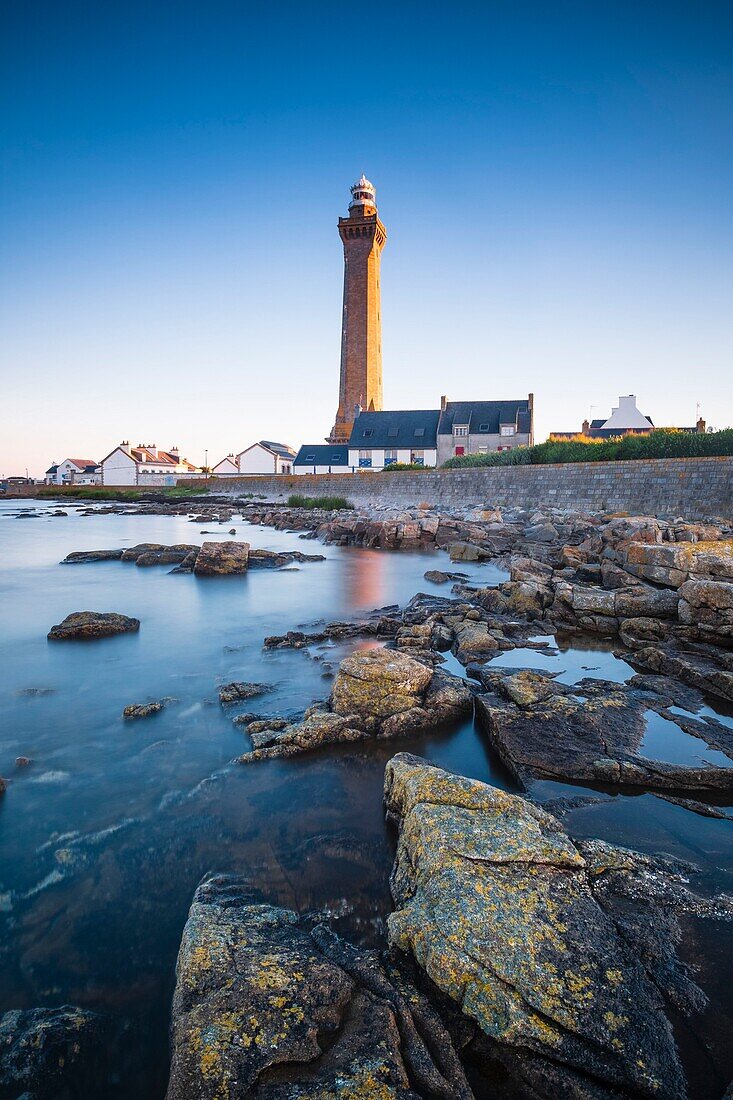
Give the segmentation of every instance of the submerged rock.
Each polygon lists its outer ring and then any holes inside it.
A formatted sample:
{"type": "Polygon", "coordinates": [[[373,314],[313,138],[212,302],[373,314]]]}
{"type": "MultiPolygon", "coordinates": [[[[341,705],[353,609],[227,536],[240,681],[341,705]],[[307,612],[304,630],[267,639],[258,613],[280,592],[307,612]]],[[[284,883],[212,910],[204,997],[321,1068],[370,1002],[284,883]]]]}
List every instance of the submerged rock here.
{"type": "Polygon", "coordinates": [[[107,613],[87,611],[70,613],[61,623],[53,626],[46,637],[53,640],[95,639],[128,632],[138,632],[141,620],[116,613],[107,613]]]}
{"type": "Polygon", "coordinates": [[[220,686],[219,691],[219,700],[222,705],[227,705],[247,700],[268,692],[272,690],[272,685],[267,683],[247,682],[231,682],[220,686]]]}
{"type": "Polygon", "coordinates": [[[85,551],[78,551],[70,553],[62,560],[61,564],[79,564],[110,560],[121,560],[124,552],[123,548],[107,549],[85,551]]]}
{"type": "Polygon", "coordinates": [[[125,707],[122,714],[123,719],[130,720],[144,719],[160,712],[165,708],[169,701],[168,699],[163,699],[142,704],[130,704],[125,707]]]}
{"type": "Polygon", "coordinates": [[[377,955],[350,947],[321,924],[312,933],[293,911],[254,903],[243,884],[224,876],[214,876],[197,887],[179,950],[171,1029],[172,1062],[167,1100],[220,1100],[224,1097],[248,1097],[266,1100],[417,1100],[421,1097],[469,1100],[472,1095],[447,1032],[421,994],[388,976],[377,955]]]}
{"type": "Polygon", "coordinates": [[[247,572],[250,546],[245,542],[205,542],[201,547],[196,558],[193,570],[196,575],[203,576],[234,575],[247,572]]]}
{"type": "MultiPolygon", "coordinates": [[[[58,1008],[41,1008],[9,1011],[0,1016],[0,1096],[25,1100],[74,1100],[79,1097],[97,1095],[99,1087],[107,1080],[108,1045],[110,1038],[110,1023],[107,1018],[85,1009],[66,1005],[58,1008]]],[[[118,1095],[111,1090],[105,1095],[118,1095]]]]}
{"type": "MultiPolygon", "coordinates": [[[[435,984],[446,993],[478,1024],[490,1049],[528,1089],[528,1096],[607,1099],[630,1095],[681,1100],[687,1093],[663,999],[639,946],[618,927],[597,885],[604,882],[604,864],[598,851],[592,862],[571,840],[556,819],[522,798],[427,765],[416,757],[401,753],[387,764],[384,793],[387,810],[399,827],[399,840],[391,884],[396,910],[387,920],[390,944],[412,954],[435,984]]],[[[604,846],[605,867],[634,868],[634,855],[604,846]]]]}

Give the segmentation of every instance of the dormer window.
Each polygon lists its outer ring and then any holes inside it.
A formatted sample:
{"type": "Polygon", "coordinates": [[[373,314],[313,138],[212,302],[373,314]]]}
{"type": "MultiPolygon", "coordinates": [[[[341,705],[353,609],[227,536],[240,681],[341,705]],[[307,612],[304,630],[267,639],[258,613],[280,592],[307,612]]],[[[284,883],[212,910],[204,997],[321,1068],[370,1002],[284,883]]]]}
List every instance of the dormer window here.
{"type": "Polygon", "coordinates": [[[500,434],[502,437],[513,436],[515,433],[515,424],[502,424],[500,427],[500,434]]]}
{"type": "Polygon", "coordinates": [[[373,436],[373,429],[364,429],[363,433],[363,437],[365,438],[369,438],[373,436]]]}
{"type": "Polygon", "coordinates": [[[468,434],[468,425],[455,425],[453,431],[455,437],[466,437],[468,434]]]}
{"type": "Polygon", "coordinates": [[[489,431],[489,424],[487,423],[483,423],[479,425],[479,432],[483,433],[489,431]]]}

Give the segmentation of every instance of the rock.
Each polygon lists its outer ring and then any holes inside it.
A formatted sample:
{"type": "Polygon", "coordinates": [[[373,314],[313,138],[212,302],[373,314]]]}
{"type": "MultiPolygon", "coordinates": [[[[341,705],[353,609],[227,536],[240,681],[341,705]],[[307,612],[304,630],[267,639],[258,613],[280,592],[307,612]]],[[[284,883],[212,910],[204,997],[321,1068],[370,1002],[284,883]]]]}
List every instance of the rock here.
{"type": "Polygon", "coordinates": [[[231,682],[221,686],[218,691],[220,704],[225,705],[247,700],[266,693],[274,689],[272,684],[252,682],[231,682]]]}
{"type": "Polygon", "coordinates": [[[523,535],[524,540],[528,542],[549,543],[556,541],[559,537],[557,529],[552,523],[539,523],[526,529],[523,535]]]}
{"type": "Polygon", "coordinates": [[[85,1009],[66,1005],[56,1008],[41,1008],[8,1011],[0,1016],[0,1096],[22,1100],[66,1100],[95,1095],[117,1095],[117,1090],[104,1091],[108,1080],[108,1045],[111,1041],[111,1028],[107,1018],[85,1009]]]}
{"type": "Polygon", "coordinates": [[[60,624],[54,625],[46,636],[52,640],[95,639],[128,632],[138,632],[141,620],[116,613],[108,613],[84,611],[69,614],[60,624]]]}
{"type": "Polygon", "coordinates": [[[566,690],[555,683],[550,676],[528,669],[524,669],[507,676],[497,675],[496,680],[496,687],[507,698],[521,707],[531,706],[566,690]]]}
{"type": "Polygon", "coordinates": [[[436,584],[443,584],[454,579],[458,581],[467,579],[467,574],[456,572],[447,572],[439,570],[429,570],[424,573],[424,579],[436,584]]]}
{"type": "Polygon", "coordinates": [[[646,646],[628,655],[627,660],[634,667],[676,678],[684,683],[729,701],[733,701],[733,658],[724,651],[709,647],[688,645],[683,648],[668,642],[664,649],[656,646],[646,646]]]}
{"type": "MultiPolygon", "coordinates": [[[[199,548],[193,545],[181,544],[141,552],[133,559],[138,567],[146,567],[167,564],[182,564],[188,561],[191,555],[198,556],[199,548]]],[[[127,560],[123,554],[123,561],[127,560]]]]}
{"type": "Polygon", "coordinates": [[[586,588],[579,586],[572,586],[571,606],[576,613],[595,613],[612,617],[615,613],[615,600],[616,596],[614,592],[598,588],[586,588]]]}
{"type": "Polygon", "coordinates": [[[245,573],[248,567],[249,544],[244,542],[231,542],[227,543],[213,542],[204,542],[199,551],[194,567],[194,573],[199,576],[235,575],[245,573]]]}
{"type": "Polygon", "coordinates": [[[687,579],[716,579],[733,581],[733,538],[714,541],[667,543],[656,545],[632,543],[627,548],[624,566],[628,572],[640,577],[678,589],[687,579]]]}
{"type": "Polygon", "coordinates": [[[261,568],[279,569],[294,562],[302,563],[326,560],[325,555],[316,554],[310,555],[295,551],[277,553],[272,551],[258,549],[250,550],[248,569],[261,568]]]}
{"type": "Polygon", "coordinates": [[[7,789],[7,781],[0,775],[0,797],[4,795],[7,789]]]}
{"type": "Polygon", "coordinates": [[[78,551],[70,553],[62,560],[61,564],[79,564],[110,560],[120,560],[125,552],[121,547],[116,549],[106,549],[87,551],[78,551]]]}
{"type": "Polygon", "coordinates": [[[412,953],[429,978],[478,1024],[492,1052],[503,1061],[513,1079],[525,1083],[528,1095],[539,1097],[609,1098],[629,1095],[683,1100],[686,1095],[684,1078],[660,992],[645,968],[645,955],[621,934],[596,883],[604,881],[601,866],[591,865],[555,818],[523,799],[478,782],[441,771],[408,754],[400,754],[387,763],[384,798],[389,816],[399,824],[399,838],[391,885],[396,910],[388,917],[388,941],[399,950],[412,953]]]}
{"type": "Polygon", "coordinates": [[[400,653],[380,648],[355,653],[342,661],[333,687],[332,706],[335,714],[370,716],[385,718],[418,705],[433,675],[430,668],[400,653]]]}
{"type": "Polygon", "coordinates": [[[633,648],[646,645],[650,642],[656,642],[665,638],[669,628],[667,622],[644,616],[621,621],[619,625],[619,636],[624,645],[633,648]]]}
{"type": "Polygon", "coordinates": [[[619,619],[627,619],[645,617],[668,619],[677,619],[679,597],[678,592],[655,588],[649,585],[638,584],[630,588],[617,590],[615,594],[614,613],[619,619]]]}
{"type": "Polygon", "coordinates": [[[387,974],[377,955],[346,945],[321,924],[311,932],[294,911],[255,903],[243,883],[217,875],[199,885],[189,913],[178,958],[171,1031],[172,1063],[166,1100],[220,1100],[224,1097],[251,1097],[255,1100],[383,1100],[415,1100],[428,1095],[449,1100],[470,1100],[472,1094],[446,1030],[421,993],[387,974]]]}
{"type": "Polygon", "coordinates": [[[493,656],[499,648],[498,640],[489,632],[488,623],[468,620],[455,628],[455,640],[453,646],[453,650],[459,661],[465,664],[489,654],[493,656]]]}
{"type": "Polygon", "coordinates": [[[460,542],[454,542],[449,545],[448,550],[451,561],[481,561],[486,559],[489,555],[479,547],[470,543],[460,542]]]}
{"type": "Polygon", "coordinates": [[[130,704],[125,707],[122,714],[123,719],[130,720],[135,720],[149,717],[162,711],[166,707],[167,700],[159,700],[143,704],[130,704]]]}
{"type": "Polygon", "coordinates": [[[236,533],[236,528],[230,528],[228,533],[231,535],[235,535],[236,533]]]}
{"type": "Polygon", "coordinates": [[[724,645],[730,645],[733,640],[733,582],[694,579],[684,582],[679,589],[679,619],[681,623],[695,627],[701,639],[708,640],[724,645]]]}
{"type": "MultiPolygon", "coordinates": [[[[537,778],[619,784],[641,787],[652,791],[673,789],[680,792],[733,791],[733,767],[689,766],[648,758],[640,754],[646,727],[646,711],[662,707],[658,694],[623,685],[599,680],[585,679],[574,685],[572,694],[562,693],[547,676],[546,694],[534,703],[526,702],[519,706],[510,701],[510,687],[503,685],[499,694],[480,695],[475,702],[479,723],[505,764],[526,789],[537,778]]],[[[712,734],[698,727],[689,731],[702,738],[701,747],[712,734]]],[[[682,728],[680,718],[665,710],[665,717],[682,728]]],[[[538,684],[534,693],[541,695],[538,684]]]]}
{"type": "Polygon", "coordinates": [[[26,767],[31,766],[32,762],[31,758],[24,756],[18,756],[15,760],[15,767],[26,767]]]}

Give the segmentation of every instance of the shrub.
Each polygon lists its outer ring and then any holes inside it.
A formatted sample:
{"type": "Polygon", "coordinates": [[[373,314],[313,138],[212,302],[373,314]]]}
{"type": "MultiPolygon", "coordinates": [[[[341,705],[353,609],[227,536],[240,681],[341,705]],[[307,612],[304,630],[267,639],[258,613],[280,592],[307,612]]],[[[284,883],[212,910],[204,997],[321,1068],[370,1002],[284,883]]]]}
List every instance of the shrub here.
{"type": "Polygon", "coordinates": [[[406,463],[396,462],[384,467],[381,472],[404,471],[421,471],[434,469],[434,467],[416,463],[406,463]]]}
{"type": "Polygon", "coordinates": [[[657,429],[646,435],[632,435],[607,439],[593,439],[581,436],[568,440],[550,440],[534,446],[517,448],[509,451],[457,456],[444,463],[444,468],[454,468],[605,461],[621,461],[637,459],[696,457],[718,455],[733,455],[733,428],[713,433],[691,433],[670,429],[657,429]]]}
{"type": "Polygon", "coordinates": [[[293,494],[288,497],[287,505],[293,508],[320,509],[328,511],[341,510],[354,510],[354,505],[345,498],[338,496],[332,496],[310,497],[297,494],[293,494]]]}

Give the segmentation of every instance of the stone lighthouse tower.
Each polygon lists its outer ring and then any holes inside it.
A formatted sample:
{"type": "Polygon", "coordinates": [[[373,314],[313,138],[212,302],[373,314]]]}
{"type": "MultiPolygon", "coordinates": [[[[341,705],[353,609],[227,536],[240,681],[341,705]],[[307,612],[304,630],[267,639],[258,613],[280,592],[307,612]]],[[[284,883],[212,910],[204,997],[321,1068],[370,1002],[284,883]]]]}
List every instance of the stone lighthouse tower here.
{"type": "Polygon", "coordinates": [[[381,315],[380,292],[380,258],[386,239],[386,231],[377,214],[375,186],[363,176],[351,188],[352,197],[347,218],[339,218],[338,227],[344,250],[344,283],[339,401],[335,423],[328,442],[343,443],[349,439],[357,407],[367,410],[382,410],[382,391],[381,315]]]}

